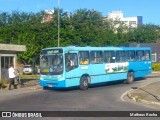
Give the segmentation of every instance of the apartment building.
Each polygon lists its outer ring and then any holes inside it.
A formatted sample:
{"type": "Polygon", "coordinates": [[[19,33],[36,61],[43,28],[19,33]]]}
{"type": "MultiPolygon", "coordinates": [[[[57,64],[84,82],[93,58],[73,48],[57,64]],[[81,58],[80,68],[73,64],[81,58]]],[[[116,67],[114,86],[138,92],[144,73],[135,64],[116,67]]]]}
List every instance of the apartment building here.
{"type": "Polygon", "coordinates": [[[54,20],[53,19],[54,10],[45,10],[44,13],[45,11],[45,16],[43,18],[42,23],[50,22],[54,20]]]}
{"type": "Polygon", "coordinates": [[[137,27],[137,26],[142,24],[143,22],[143,17],[142,16],[130,17],[124,17],[124,15],[122,11],[111,11],[113,12],[109,12],[108,15],[107,17],[106,15],[106,18],[115,22],[117,22],[115,26],[116,27],[120,26],[119,25],[119,21],[120,22],[124,24],[128,27],[132,27],[133,28],[137,27]]]}

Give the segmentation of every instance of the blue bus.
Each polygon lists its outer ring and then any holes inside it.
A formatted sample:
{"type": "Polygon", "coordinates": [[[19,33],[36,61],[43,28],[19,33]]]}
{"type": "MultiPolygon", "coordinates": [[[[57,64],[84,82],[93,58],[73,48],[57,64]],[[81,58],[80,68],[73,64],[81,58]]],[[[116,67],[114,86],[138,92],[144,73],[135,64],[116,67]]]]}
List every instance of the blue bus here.
{"type": "Polygon", "coordinates": [[[41,50],[40,59],[40,85],[44,88],[52,87],[55,88],[65,88],[69,87],[78,86],[82,90],[87,90],[89,85],[98,83],[107,82],[111,81],[124,80],[125,83],[131,83],[133,82],[135,78],[143,77],[152,73],[151,50],[150,48],[144,47],[81,47],[70,46],[66,47],[58,47],[46,48],[41,50]]]}

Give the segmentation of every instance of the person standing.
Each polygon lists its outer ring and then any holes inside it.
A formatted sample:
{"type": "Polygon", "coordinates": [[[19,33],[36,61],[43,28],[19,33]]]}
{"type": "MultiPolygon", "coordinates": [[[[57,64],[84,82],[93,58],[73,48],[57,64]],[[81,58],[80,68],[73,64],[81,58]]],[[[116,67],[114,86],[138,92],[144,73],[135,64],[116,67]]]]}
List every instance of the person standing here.
{"type": "Polygon", "coordinates": [[[15,79],[19,85],[20,84],[21,84],[20,78],[19,74],[20,76],[19,70],[18,69],[14,69],[15,71],[15,79]]]}
{"type": "Polygon", "coordinates": [[[9,90],[11,90],[11,89],[12,84],[15,90],[17,88],[15,84],[14,80],[16,76],[16,75],[13,64],[11,64],[8,70],[9,76],[9,90]]]}

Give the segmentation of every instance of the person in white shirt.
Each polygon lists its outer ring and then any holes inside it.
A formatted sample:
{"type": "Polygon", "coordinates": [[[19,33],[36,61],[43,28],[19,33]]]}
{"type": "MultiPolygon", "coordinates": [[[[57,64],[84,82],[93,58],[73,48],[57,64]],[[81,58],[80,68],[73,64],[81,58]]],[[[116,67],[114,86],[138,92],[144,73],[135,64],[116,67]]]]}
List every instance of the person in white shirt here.
{"type": "Polygon", "coordinates": [[[9,78],[9,84],[10,82],[9,86],[9,90],[11,90],[11,89],[12,84],[15,90],[17,88],[14,82],[14,80],[16,76],[16,75],[13,64],[11,64],[9,70],[8,68],[9,78]]]}

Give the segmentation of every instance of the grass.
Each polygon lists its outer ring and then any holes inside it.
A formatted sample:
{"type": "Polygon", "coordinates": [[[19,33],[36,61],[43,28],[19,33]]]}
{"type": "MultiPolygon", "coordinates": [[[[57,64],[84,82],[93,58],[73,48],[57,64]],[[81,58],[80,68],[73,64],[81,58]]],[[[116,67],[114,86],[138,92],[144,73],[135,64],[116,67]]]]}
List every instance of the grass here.
{"type": "Polygon", "coordinates": [[[145,99],[145,96],[135,96],[136,101],[138,102],[145,99]]]}
{"type": "Polygon", "coordinates": [[[0,89],[3,89],[7,87],[8,85],[8,84],[7,80],[0,80],[1,88],[0,89]]]}
{"type": "Polygon", "coordinates": [[[40,76],[38,75],[20,75],[20,79],[39,79],[40,76]]]}

